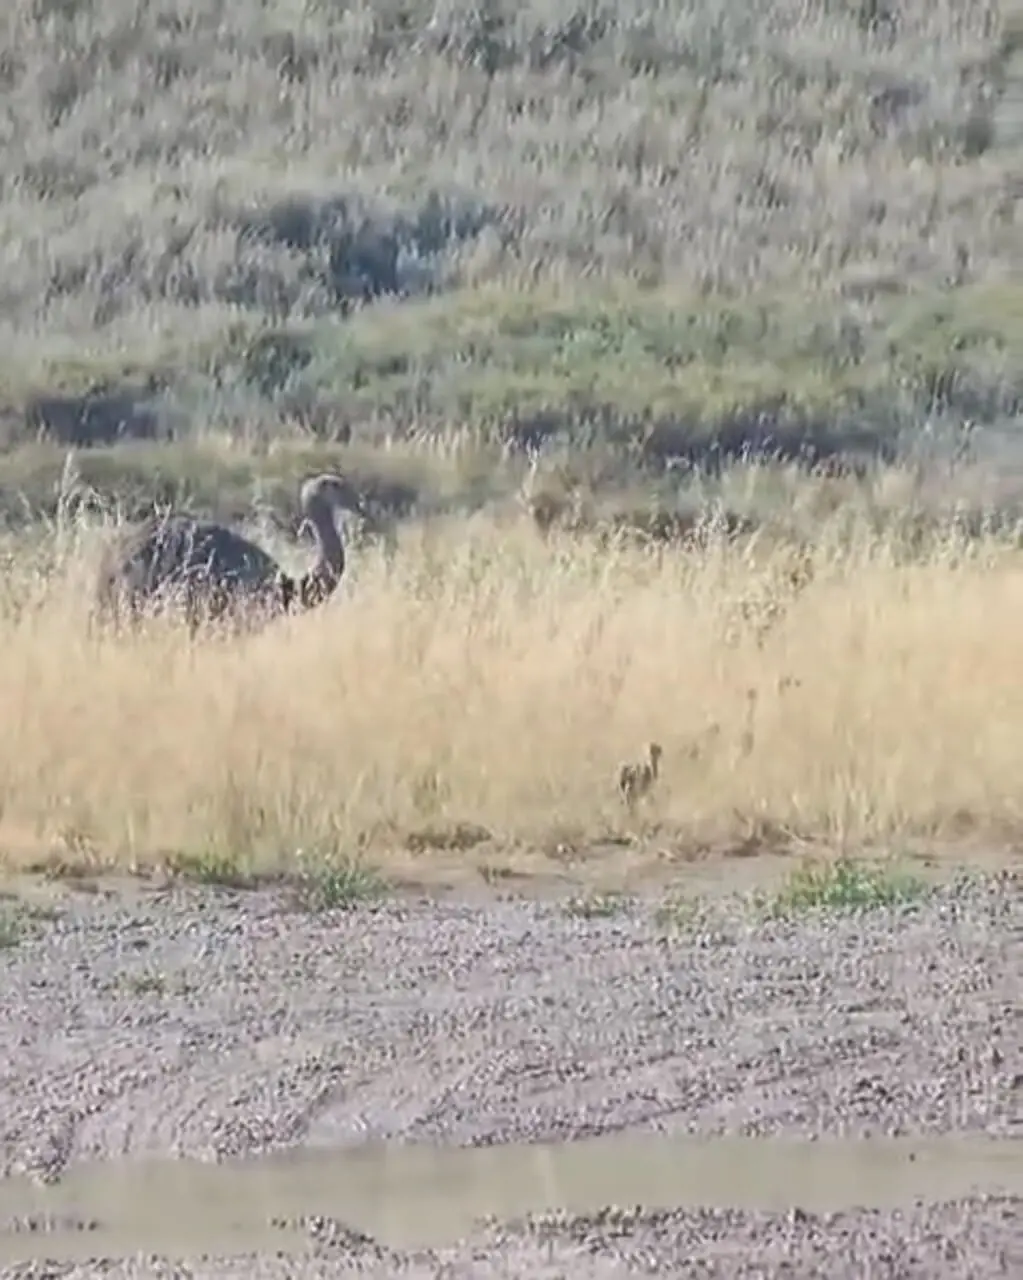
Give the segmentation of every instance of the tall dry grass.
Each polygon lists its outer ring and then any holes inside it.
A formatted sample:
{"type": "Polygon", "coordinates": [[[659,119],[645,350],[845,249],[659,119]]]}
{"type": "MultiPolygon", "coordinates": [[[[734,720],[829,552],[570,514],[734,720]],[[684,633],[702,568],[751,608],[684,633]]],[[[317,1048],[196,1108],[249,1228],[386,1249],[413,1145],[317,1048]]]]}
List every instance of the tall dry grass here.
{"type": "Polygon", "coordinates": [[[938,831],[966,821],[1003,828],[1023,815],[1023,687],[1018,656],[1023,617],[1023,566],[1009,553],[944,544],[917,564],[899,565],[883,542],[864,537],[841,545],[824,531],[813,555],[815,576],[800,594],[789,585],[789,553],[716,547],[701,555],[604,552],[577,540],[544,543],[526,526],[466,521],[406,534],[396,558],[360,558],[338,598],[318,612],[275,624],[254,636],[189,645],[179,630],[155,627],[132,640],[88,635],[83,592],[96,537],[76,532],[44,573],[26,551],[7,565],[0,619],[0,849],[22,864],[63,843],[138,862],[174,851],[286,862],[304,852],[398,849],[410,832],[465,821],[483,824],[497,837],[537,842],[565,829],[591,836],[629,827],[612,785],[615,763],[653,737],[665,747],[663,778],[641,822],[662,822],[681,839],[742,834],[751,822],[775,822],[802,834],[854,841],[938,831]],[[688,760],[687,745],[712,722],[724,730],[709,755],[688,760]],[[751,751],[740,752],[748,688],[760,691],[751,751]]]}

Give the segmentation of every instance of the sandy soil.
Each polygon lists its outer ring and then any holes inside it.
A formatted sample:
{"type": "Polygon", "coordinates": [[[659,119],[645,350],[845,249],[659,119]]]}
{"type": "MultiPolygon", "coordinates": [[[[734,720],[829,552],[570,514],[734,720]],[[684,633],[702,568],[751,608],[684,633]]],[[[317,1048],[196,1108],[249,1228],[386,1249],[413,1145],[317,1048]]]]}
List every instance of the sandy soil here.
{"type": "Polygon", "coordinates": [[[926,901],[862,915],[761,921],[723,899],[668,930],[649,899],[599,917],[568,911],[563,901],[407,899],[317,915],[296,910],[280,891],[110,890],[63,894],[0,953],[0,1275],[245,1276],[441,1275],[986,1276],[1023,1274],[1023,879],[1010,871],[945,886],[926,901]],[[606,1147],[527,1147],[600,1136],[606,1147]]]}

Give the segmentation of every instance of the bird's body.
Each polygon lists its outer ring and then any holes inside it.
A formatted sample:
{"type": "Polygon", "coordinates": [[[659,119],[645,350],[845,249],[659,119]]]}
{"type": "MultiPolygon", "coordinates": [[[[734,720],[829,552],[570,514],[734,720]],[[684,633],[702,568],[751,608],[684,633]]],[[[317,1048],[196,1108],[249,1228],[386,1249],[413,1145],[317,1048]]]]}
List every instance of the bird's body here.
{"type": "Polygon", "coordinates": [[[333,518],[335,505],[359,505],[353,490],[338,476],[326,475],[308,479],[301,487],[302,522],[312,529],[320,552],[313,568],[297,579],[283,571],[271,555],[239,533],[218,523],[178,514],[155,517],[118,535],[104,552],[97,583],[97,604],[101,615],[111,621],[157,611],[184,614],[193,633],[205,623],[230,620],[242,625],[323,602],[337,587],[345,569],[344,547],[333,518]]]}
{"type": "Polygon", "coordinates": [[[98,597],[101,610],[112,614],[123,608],[130,613],[142,612],[146,607],[182,607],[190,616],[201,611],[204,602],[214,615],[223,613],[230,597],[244,598],[247,602],[271,608],[278,599],[279,571],[275,561],[262,549],[228,527],[173,514],[163,519],[151,519],[116,540],[105,559],[99,576],[98,597]]]}
{"type": "Polygon", "coordinates": [[[658,777],[660,760],[663,753],[662,747],[657,742],[651,742],[647,748],[646,758],[641,761],[624,763],[619,766],[617,777],[617,788],[622,801],[631,809],[637,802],[649,793],[658,777]]]}

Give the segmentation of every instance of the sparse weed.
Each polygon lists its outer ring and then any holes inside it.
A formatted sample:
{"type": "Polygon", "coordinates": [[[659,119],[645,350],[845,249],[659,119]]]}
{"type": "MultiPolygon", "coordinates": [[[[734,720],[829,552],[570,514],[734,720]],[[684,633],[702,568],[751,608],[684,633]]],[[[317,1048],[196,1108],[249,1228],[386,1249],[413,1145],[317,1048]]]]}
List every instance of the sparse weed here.
{"type": "Polygon", "coordinates": [[[253,888],[256,878],[252,870],[245,865],[243,856],[209,852],[195,854],[177,853],[167,858],[165,864],[167,870],[175,876],[204,885],[235,889],[253,888]]]}
{"type": "Polygon", "coordinates": [[[627,909],[630,899],[623,892],[605,891],[573,896],[566,901],[564,910],[569,917],[581,919],[605,919],[615,917],[627,909]]]}
{"type": "Polygon", "coordinates": [[[516,872],[512,867],[496,864],[484,863],[479,866],[479,874],[484,883],[491,886],[506,883],[516,878],[516,872]]]}
{"type": "Polygon", "coordinates": [[[706,921],[709,914],[708,904],[703,898],[688,894],[674,893],[665,898],[658,906],[655,912],[655,921],[658,927],[673,933],[691,934],[699,930],[706,921]]]}
{"type": "Polygon", "coordinates": [[[375,869],[356,859],[338,859],[305,866],[298,878],[296,900],[303,909],[313,912],[347,910],[380,897],[386,892],[386,883],[375,869]]]}
{"type": "Polygon", "coordinates": [[[21,941],[24,935],[24,926],[15,913],[5,910],[0,912],[0,950],[15,948],[21,941]]]}
{"type": "Polygon", "coordinates": [[[51,924],[61,917],[58,909],[49,905],[26,902],[19,902],[7,908],[0,908],[0,950],[14,948],[37,930],[37,926],[51,924]]]}
{"type": "Polygon", "coordinates": [[[60,839],[57,847],[49,849],[42,857],[32,859],[28,865],[28,869],[48,880],[67,882],[83,887],[110,868],[109,862],[92,847],[85,848],[65,846],[60,839]]]}
{"type": "Polygon", "coordinates": [[[126,987],[131,994],[140,997],[151,995],[162,995],[166,993],[167,987],[166,979],[161,974],[150,972],[127,976],[124,981],[126,987]]]}
{"type": "Polygon", "coordinates": [[[40,903],[26,903],[22,908],[21,913],[24,919],[31,922],[42,924],[52,924],[61,918],[62,912],[58,907],[40,903]]]}

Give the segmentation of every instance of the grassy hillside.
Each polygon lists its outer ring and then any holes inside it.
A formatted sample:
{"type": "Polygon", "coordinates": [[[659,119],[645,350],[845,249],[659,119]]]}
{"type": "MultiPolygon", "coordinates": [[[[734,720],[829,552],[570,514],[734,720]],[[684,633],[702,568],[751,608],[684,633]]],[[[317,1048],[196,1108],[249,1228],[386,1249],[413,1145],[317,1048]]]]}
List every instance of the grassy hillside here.
{"type": "Polygon", "coordinates": [[[1023,154],[1023,24],[989,0],[670,0],[663,4],[488,0],[262,0],[10,0],[0,15],[0,247],[0,503],[11,514],[22,500],[51,509],[67,442],[104,447],[79,462],[88,480],[111,492],[139,491],[236,506],[255,475],[286,479],[309,461],[345,461],[431,501],[496,494],[514,465],[505,446],[559,438],[636,474],[769,440],[783,452],[849,449],[890,456],[929,423],[940,430],[969,418],[1011,440],[1023,388],[1019,202],[1023,154]],[[132,450],[123,436],[171,441],[132,450]]]}

